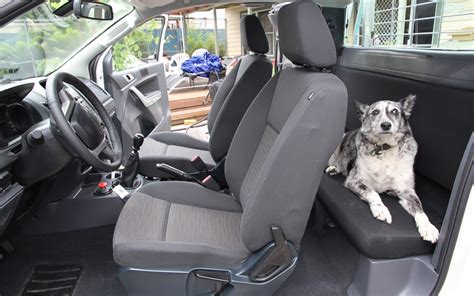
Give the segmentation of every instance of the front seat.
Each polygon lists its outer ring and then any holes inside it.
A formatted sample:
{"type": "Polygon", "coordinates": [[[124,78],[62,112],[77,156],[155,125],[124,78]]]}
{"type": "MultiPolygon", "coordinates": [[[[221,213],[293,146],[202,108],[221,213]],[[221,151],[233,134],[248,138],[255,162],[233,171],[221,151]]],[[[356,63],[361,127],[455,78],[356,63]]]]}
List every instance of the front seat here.
{"type": "Polygon", "coordinates": [[[197,170],[191,163],[191,159],[195,156],[200,156],[209,167],[215,166],[215,162],[219,161],[226,155],[235,132],[244,114],[255,97],[272,76],[272,63],[265,55],[269,48],[266,36],[263,28],[257,17],[252,14],[241,18],[241,37],[243,47],[250,52],[242,58],[221,85],[213,101],[207,123],[210,136],[208,143],[184,133],[172,132],[152,132],[145,140],[141,149],[139,172],[145,176],[160,177],[168,176],[156,168],[156,163],[165,163],[189,173],[197,170]]]}
{"type": "Polygon", "coordinates": [[[210,190],[195,183],[175,181],[154,182],[143,187],[130,198],[123,208],[116,225],[113,242],[114,259],[122,268],[119,277],[129,294],[180,295],[202,295],[210,293],[230,295],[271,295],[291,273],[295,266],[300,245],[325,165],[342,136],[346,117],[347,93],[344,84],[329,71],[336,63],[336,54],[331,35],[320,9],[312,1],[305,0],[282,7],[278,19],[282,52],[296,65],[276,74],[263,88],[244,116],[232,142],[225,163],[225,172],[231,193],[227,194],[210,190]]]}

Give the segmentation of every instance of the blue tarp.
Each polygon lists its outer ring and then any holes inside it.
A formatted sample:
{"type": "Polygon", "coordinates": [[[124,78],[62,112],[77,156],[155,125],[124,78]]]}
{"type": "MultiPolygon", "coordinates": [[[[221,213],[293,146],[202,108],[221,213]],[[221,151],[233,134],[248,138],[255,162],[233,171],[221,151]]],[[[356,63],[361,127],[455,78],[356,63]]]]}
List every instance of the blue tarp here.
{"type": "Polygon", "coordinates": [[[187,60],[183,62],[181,66],[181,70],[185,73],[192,74],[196,74],[202,77],[209,77],[209,73],[215,72],[219,73],[224,70],[224,68],[218,56],[210,53],[206,52],[201,56],[194,56],[187,60]]]}

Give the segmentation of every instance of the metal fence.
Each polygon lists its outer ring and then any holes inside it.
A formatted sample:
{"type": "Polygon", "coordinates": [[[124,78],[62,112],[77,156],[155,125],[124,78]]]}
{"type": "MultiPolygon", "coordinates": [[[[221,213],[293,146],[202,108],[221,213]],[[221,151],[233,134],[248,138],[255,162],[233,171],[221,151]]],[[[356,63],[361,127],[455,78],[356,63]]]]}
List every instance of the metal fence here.
{"type": "Polygon", "coordinates": [[[361,0],[356,7],[357,12],[354,16],[354,24],[353,45],[357,46],[376,47],[440,48],[463,49],[474,49],[474,0],[464,0],[456,1],[442,0],[427,2],[420,0],[361,0]]]}

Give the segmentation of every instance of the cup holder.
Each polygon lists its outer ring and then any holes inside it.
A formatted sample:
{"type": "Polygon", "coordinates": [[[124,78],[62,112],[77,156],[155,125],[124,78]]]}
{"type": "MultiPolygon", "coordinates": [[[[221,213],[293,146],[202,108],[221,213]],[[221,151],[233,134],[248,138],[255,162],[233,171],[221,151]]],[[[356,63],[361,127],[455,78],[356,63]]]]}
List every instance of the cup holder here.
{"type": "MultiPolygon", "coordinates": [[[[114,172],[108,173],[108,174],[104,176],[105,181],[111,185],[113,188],[121,183],[122,173],[118,171],[114,172]]],[[[142,176],[138,175],[133,182],[132,187],[128,188],[126,188],[127,190],[131,189],[135,190],[140,188],[144,183],[144,180],[142,176]]]]}
{"type": "Polygon", "coordinates": [[[105,179],[110,180],[110,183],[113,185],[111,186],[116,186],[120,184],[121,176],[122,178],[122,173],[120,172],[111,172],[105,176],[105,179]]]}

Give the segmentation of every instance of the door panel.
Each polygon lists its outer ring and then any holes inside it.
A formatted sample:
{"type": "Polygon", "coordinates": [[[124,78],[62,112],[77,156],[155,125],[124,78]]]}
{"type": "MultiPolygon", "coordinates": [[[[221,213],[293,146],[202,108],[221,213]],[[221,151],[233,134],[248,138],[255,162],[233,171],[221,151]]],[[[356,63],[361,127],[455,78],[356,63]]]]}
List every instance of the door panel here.
{"type": "Polygon", "coordinates": [[[171,129],[171,119],[166,81],[164,67],[161,62],[154,62],[142,65],[118,72],[112,72],[112,59],[105,58],[104,61],[104,79],[105,89],[111,93],[116,103],[117,118],[121,123],[123,147],[125,156],[129,154],[131,150],[133,135],[137,133],[148,134],[153,130],[160,131],[166,131],[171,129]]]}
{"type": "Polygon", "coordinates": [[[132,139],[134,134],[139,132],[147,135],[154,129],[158,131],[165,131],[170,130],[171,124],[171,119],[165,75],[163,63],[157,62],[114,73],[111,77],[112,92],[114,97],[122,107],[117,107],[118,118],[122,124],[122,128],[125,147],[132,147],[132,139]],[[130,140],[128,145],[126,137],[130,140]]]}

